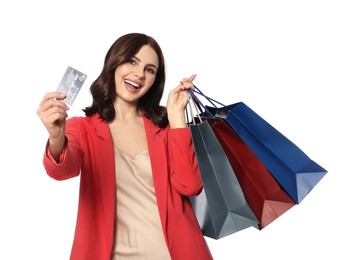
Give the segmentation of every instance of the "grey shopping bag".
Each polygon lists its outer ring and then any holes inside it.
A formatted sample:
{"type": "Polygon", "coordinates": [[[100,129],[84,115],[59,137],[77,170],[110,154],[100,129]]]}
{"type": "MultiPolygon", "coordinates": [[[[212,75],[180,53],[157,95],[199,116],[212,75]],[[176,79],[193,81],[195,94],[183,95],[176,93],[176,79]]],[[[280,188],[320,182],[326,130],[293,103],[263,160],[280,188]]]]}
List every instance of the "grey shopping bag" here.
{"type": "Polygon", "coordinates": [[[189,125],[192,136],[193,143],[204,187],[201,193],[197,196],[191,196],[190,200],[201,228],[203,234],[208,237],[218,239],[234,233],[252,226],[256,227],[259,223],[256,217],[248,204],[227,156],[219,143],[208,122],[202,120],[202,122],[191,124],[189,125]]]}

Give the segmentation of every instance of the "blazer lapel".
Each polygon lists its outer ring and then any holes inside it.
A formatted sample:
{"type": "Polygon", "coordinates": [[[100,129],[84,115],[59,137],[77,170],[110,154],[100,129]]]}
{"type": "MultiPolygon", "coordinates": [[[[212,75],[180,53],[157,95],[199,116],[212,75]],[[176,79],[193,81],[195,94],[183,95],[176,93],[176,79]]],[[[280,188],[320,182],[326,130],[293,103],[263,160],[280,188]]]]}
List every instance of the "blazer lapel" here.
{"type": "Polygon", "coordinates": [[[151,165],[154,185],[155,187],[156,197],[160,216],[164,230],[166,230],[167,211],[168,177],[168,167],[167,162],[168,160],[166,150],[166,136],[160,128],[153,124],[150,120],[143,116],[147,138],[149,155],[150,155],[151,165]]]}
{"type": "Polygon", "coordinates": [[[98,138],[97,142],[95,143],[94,152],[96,159],[99,163],[97,168],[101,187],[102,201],[104,209],[105,216],[107,228],[108,232],[109,231],[114,229],[115,207],[116,200],[115,198],[116,194],[115,171],[115,164],[114,151],[112,143],[112,139],[109,128],[108,124],[97,117],[93,118],[93,125],[96,129],[98,138]]]}

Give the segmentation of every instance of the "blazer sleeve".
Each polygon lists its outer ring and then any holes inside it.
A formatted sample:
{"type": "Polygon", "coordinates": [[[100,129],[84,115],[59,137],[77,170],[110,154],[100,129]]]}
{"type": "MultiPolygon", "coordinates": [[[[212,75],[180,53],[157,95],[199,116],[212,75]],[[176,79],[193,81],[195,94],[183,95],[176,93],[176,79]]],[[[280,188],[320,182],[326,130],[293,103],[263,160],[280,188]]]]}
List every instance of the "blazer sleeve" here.
{"type": "Polygon", "coordinates": [[[180,193],[187,196],[194,196],[198,195],[201,191],[203,186],[199,169],[193,146],[191,135],[189,128],[179,128],[175,129],[170,129],[168,136],[168,151],[171,179],[172,186],[180,193]]]}
{"type": "Polygon", "coordinates": [[[82,153],[80,143],[80,138],[82,129],[80,126],[79,120],[76,118],[72,118],[67,121],[66,129],[66,133],[67,143],[60,157],[60,161],[58,164],[51,155],[48,146],[48,141],[47,143],[43,158],[43,164],[46,171],[48,175],[54,179],[59,180],[63,180],[78,176],[80,172],[82,159],[82,153]]]}

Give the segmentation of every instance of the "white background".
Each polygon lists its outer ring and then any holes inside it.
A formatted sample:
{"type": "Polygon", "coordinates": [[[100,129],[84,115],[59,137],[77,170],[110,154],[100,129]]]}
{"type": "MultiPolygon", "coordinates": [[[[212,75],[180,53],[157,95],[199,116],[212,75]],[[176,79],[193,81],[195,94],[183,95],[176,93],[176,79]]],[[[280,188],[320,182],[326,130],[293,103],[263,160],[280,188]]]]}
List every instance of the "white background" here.
{"type": "Polygon", "coordinates": [[[354,155],[354,104],[355,38],[355,9],[352,1],[307,0],[291,1],[282,0],[248,1],[181,1],[129,1],[53,1],[1,1],[0,8],[1,123],[0,204],[0,259],[63,260],[69,258],[76,217],[78,189],[78,178],[62,182],[55,181],[47,176],[42,166],[42,157],[47,134],[35,111],[45,92],[55,90],[68,64],[86,73],[88,77],[69,115],[82,115],[81,109],[91,103],[88,87],[101,71],[105,54],[115,39],[128,32],[143,32],[152,36],[161,44],[167,63],[167,81],[165,94],[183,78],[197,73],[195,84],[207,94],[226,104],[243,101],[296,144],[314,160],[328,170],[327,174],[300,204],[294,207],[261,231],[252,227],[219,240],[206,238],[215,259],[354,259],[354,155]]]}

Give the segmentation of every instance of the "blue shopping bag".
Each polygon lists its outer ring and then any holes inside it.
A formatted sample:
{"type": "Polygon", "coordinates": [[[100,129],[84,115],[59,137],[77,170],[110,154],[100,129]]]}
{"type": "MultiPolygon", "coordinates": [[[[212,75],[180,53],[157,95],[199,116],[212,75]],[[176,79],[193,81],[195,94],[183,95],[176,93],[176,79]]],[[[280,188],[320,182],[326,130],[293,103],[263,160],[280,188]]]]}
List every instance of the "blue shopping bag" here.
{"type": "Polygon", "coordinates": [[[286,191],[298,205],[319,182],[323,178],[328,171],[314,161],[304,152],[290,140],[271,125],[243,102],[239,102],[229,105],[224,105],[204,95],[198,88],[194,93],[200,94],[213,104],[213,106],[204,106],[209,114],[217,118],[224,118],[225,120],[262,162],[278,182],[286,191]],[[223,106],[217,107],[216,102],[223,106]]]}

